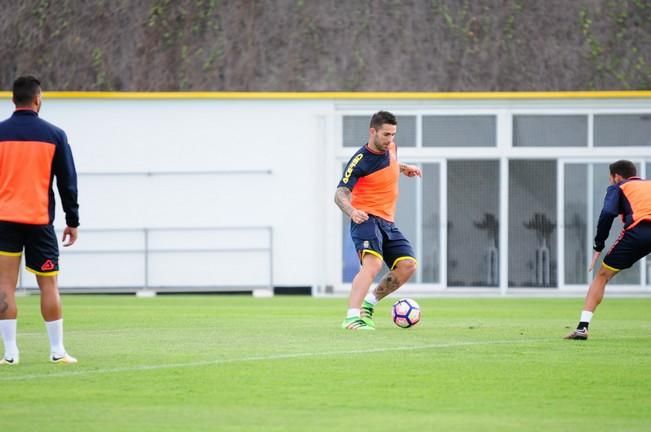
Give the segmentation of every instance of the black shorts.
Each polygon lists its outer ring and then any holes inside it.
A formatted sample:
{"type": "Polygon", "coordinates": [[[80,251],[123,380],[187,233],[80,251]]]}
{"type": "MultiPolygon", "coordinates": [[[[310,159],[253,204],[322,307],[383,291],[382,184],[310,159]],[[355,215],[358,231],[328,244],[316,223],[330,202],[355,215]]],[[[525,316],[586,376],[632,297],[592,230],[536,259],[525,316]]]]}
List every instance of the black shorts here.
{"type": "Polygon", "coordinates": [[[38,275],[51,276],[57,274],[59,269],[58,260],[59,256],[58,243],[53,225],[34,225],[0,221],[0,255],[9,256],[21,256],[24,248],[26,266],[27,270],[38,275]]]}
{"type": "Polygon", "coordinates": [[[414,252],[410,243],[393,223],[369,214],[369,219],[359,225],[351,221],[350,232],[357,251],[361,260],[366,253],[371,253],[384,261],[390,269],[393,269],[398,262],[407,259],[416,261],[414,252]]]}
{"type": "Polygon", "coordinates": [[[651,223],[643,222],[630,229],[622,231],[618,239],[611,248],[603,260],[604,267],[614,271],[618,271],[629,268],[639,260],[651,252],[651,223]]]}

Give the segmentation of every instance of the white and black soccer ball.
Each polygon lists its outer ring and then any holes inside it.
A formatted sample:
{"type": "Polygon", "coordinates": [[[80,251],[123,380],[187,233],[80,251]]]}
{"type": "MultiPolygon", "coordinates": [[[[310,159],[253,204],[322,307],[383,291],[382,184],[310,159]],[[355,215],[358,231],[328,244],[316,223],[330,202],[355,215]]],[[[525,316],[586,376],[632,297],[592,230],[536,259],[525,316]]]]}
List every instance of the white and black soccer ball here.
{"type": "Polygon", "coordinates": [[[420,322],[421,316],[421,310],[417,302],[409,298],[404,298],[394,302],[392,309],[392,317],[393,321],[398,327],[405,328],[409,328],[414,326],[420,322]]]}

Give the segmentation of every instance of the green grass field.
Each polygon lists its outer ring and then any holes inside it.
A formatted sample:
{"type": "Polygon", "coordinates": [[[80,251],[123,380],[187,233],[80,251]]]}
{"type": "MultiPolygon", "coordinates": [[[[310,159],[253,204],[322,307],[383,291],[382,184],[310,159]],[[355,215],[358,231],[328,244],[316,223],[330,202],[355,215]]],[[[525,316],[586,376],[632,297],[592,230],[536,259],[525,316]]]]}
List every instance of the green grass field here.
{"type": "Polygon", "coordinates": [[[561,338],[576,324],[582,299],[420,299],[424,319],[415,329],[401,330],[389,320],[390,300],[378,305],[376,332],[349,332],[339,329],[346,299],[318,299],[303,297],[277,297],[269,299],[225,296],[162,296],[144,299],[127,296],[64,296],[66,347],[81,363],[68,366],[47,364],[49,349],[46,333],[38,311],[38,296],[19,298],[19,328],[20,366],[0,368],[0,428],[4,431],[246,431],[438,430],[443,431],[651,431],[651,299],[606,299],[594,319],[589,341],[566,341],[561,338]]]}

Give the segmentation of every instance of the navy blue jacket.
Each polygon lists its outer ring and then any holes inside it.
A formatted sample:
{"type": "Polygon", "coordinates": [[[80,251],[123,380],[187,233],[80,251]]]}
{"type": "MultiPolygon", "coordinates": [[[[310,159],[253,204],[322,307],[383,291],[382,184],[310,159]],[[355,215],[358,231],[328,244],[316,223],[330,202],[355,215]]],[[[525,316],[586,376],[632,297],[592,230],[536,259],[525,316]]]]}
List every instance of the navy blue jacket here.
{"type": "Polygon", "coordinates": [[[39,118],[37,113],[28,109],[17,109],[10,118],[0,123],[0,221],[39,225],[52,224],[55,213],[55,200],[52,185],[55,177],[67,223],[68,227],[77,227],[79,223],[77,176],[71,150],[65,132],[61,129],[39,118]]]}
{"type": "Polygon", "coordinates": [[[651,222],[651,181],[642,179],[639,177],[631,177],[617,184],[608,186],[604,202],[603,207],[598,220],[597,231],[594,241],[594,251],[603,251],[603,249],[614,219],[619,215],[621,215],[625,230],[630,230],[638,224],[644,221],[651,222]]]}

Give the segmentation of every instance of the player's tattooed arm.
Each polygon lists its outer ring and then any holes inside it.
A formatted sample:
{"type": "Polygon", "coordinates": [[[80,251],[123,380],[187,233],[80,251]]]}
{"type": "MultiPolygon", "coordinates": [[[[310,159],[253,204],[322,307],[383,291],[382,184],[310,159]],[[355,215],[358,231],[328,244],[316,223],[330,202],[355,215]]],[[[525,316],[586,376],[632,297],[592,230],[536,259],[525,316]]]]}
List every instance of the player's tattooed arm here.
{"type": "Polygon", "coordinates": [[[352,206],[351,199],[352,192],[346,187],[341,186],[337,188],[335,195],[335,202],[342,211],[343,212],[350,217],[353,222],[359,224],[367,220],[368,216],[366,212],[356,209],[352,206]]]}
{"type": "Polygon", "coordinates": [[[338,187],[335,194],[335,202],[337,205],[346,215],[351,216],[351,213],[355,210],[351,203],[351,198],[352,192],[346,187],[338,187]]]}
{"type": "Polygon", "coordinates": [[[385,297],[391,293],[397,290],[401,285],[397,278],[392,272],[388,272],[383,278],[377,286],[374,291],[375,296],[379,300],[385,297]]]}

